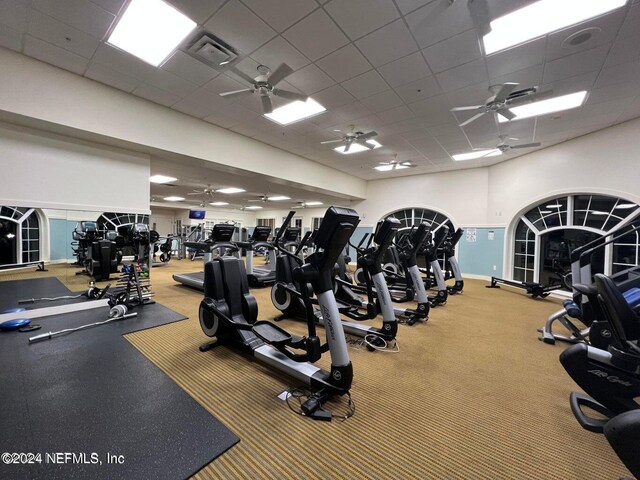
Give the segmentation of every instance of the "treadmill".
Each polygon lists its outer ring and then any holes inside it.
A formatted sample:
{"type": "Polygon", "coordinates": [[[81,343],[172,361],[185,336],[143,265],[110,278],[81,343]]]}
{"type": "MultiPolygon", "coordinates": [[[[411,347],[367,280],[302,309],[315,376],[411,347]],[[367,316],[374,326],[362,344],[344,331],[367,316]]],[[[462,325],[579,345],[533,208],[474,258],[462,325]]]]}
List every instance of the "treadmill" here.
{"type": "Polygon", "coordinates": [[[271,234],[271,227],[265,226],[256,226],[252,234],[250,242],[235,242],[240,247],[246,249],[246,271],[249,285],[252,287],[263,287],[272,284],[276,282],[276,247],[267,240],[271,234]],[[267,265],[263,266],[254,266],[253,262],[254,258],[253,254],[254,250],[261,247],[267,249],[269,260],[267,265]]]}
{"type": "MultiPolygon", "coordinates": [[[[231,224],[216,224],[213,228],[210,237],[204,242],[184,242],[185,247],[194,249],[198,249],[205,252],[204,263],[209,262],[215,253],[219,256],[233,255],[239,257],[240,253],[240,247],[231,241],[235,230],[235,226],[231,224]]],[[[204,271],[190,273],[174,274],[173,279],[177,282],[189,287],[204,290],[204,271]]]]}

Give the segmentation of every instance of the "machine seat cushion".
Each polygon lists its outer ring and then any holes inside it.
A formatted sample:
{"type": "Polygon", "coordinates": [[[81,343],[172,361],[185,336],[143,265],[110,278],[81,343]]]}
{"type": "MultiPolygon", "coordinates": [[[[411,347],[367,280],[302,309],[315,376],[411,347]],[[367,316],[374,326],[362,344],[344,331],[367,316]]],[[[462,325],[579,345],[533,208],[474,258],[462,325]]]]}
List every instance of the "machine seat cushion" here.
{"type": "Polygon", "coordinates": [[[640,288],[635,287],[623,292],[623,296],[629,305],[633,308],[640,306],[640,288]]]}
{"type": "Polygon", "coordinates": [[[563,306],[570,317],[578,319],[582,318],[582,312],[580,306],[573,301],[569,299],[565,299],[563,302],[563,306]]]}

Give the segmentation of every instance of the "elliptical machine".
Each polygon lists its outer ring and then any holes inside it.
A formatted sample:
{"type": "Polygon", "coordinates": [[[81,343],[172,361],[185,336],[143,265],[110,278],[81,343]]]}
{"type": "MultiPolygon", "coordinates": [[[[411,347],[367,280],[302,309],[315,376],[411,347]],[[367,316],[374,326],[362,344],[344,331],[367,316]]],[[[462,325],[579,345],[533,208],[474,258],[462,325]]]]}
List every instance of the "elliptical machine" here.
{"type": "MultiPolygon", "coordinates": [[[[83,240],[87,242],[86,256],[84,259],[84,270],[75,273],[76,275],[85,274],[91,276],[95,281],[105,280],[109,280],[110,274],[117,273],[117,269],[119,261],[115,242],[117,235],[115,231],[106,231],[104,238],[99,238],[96,222],[86,221],[80,221],[80,234],[83,235],[83,240]]],[[[77,233],[77,226],[75,230],[77,233]]]]}
{"type": "Polygon", "coordinates": [[[249,293],[244,263],[239,259],[231,257],[216,258],[205,265],[205,296],[200,305],[199,313],[200,325],[207,336],[216,338],[215,342],[204,344],[199,348],[203,352],[220,345],[235,347],[254,356],[258,360],[293,377],[309,386],[312,392],[301,406],[301,414],[317,420],[331,420],[333,414],[321,408],[328,398],[335,395],[349,395],[353,374],[343,330],[333,292],[332,271],[338,256],[344,248],[359,222],[358,214],[350,208],[330,207],[326,212],[315,240],[316,244],[323,251],[315,253],[307,259],[307,263],[295,269],[294,278],[302,287],[301,296],[307,311],[308,336],[302,337],[292,335],[269,321],[257,321],[258,307],[255,297],[249,293]],[[315,319],[306,284],[310,284],[316,293],[325,324],[326,343],[322,344],[316,333],[315,319]],[[330,371],[326,371],[312,364],[326,351],[330,351],[331,361],[330,371]]]}
{"type": "Polygon", "coordinates": [[[464,283],[457,260],[455,256],[455,247],[460,240],[464,232],[460,227],[452,234],[447,236],[440,249],[440,251],[444,254],[445,268],[448,263],[450,270],[446,267],[444,274],[445,281],[451,278],[455,279],[454,285],[447,285],[448,293],[452,295],[463,292],[464,283]]]}
{"type": "Polygon", "coordinates": [[[448,236],[449,228],[444,224],[433,236],[433,242],[427,240],[423,252],[426,263],[427,283],[430,288],[435,287],[437,292],[435,296],[429,296],[430,307],[434,307],[446,304],[448,297],[448,290],[438,258],[438,250],[448,236]]]}

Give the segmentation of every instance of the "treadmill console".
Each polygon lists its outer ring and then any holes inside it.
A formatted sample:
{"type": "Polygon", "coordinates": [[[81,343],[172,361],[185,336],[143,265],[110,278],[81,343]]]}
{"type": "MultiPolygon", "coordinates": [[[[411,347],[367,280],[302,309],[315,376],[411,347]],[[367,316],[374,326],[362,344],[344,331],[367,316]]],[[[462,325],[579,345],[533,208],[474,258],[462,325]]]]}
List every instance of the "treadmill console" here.
{"type": "Polygon", "coordinates": [[[252,238],[254,242],[266,242],[271,234],[271,227],[265,226],[256,226],[252,234],[252,238]]]}
{"type": "Polygon", "coordinates": [[[221,242],[231,242],[232,238],[235,231],[235,226],[231,224],[216,224],[213,228],[211,234],[211,240],[216,243],[221,242]]]}
{"type": "Polygon", "coordinates": [[[297,242],[300,236],[301,231],[300,227],[288,227],[285,231],[283,236],[283,240],[286,242],[297,242]]]}
{"type": "Polygon", "coordinates": [[[80,224],[80,228],[82,232],[96,232],[97,230],[97,226],[96,222],[90,221],[81,221],[80,224]]]}

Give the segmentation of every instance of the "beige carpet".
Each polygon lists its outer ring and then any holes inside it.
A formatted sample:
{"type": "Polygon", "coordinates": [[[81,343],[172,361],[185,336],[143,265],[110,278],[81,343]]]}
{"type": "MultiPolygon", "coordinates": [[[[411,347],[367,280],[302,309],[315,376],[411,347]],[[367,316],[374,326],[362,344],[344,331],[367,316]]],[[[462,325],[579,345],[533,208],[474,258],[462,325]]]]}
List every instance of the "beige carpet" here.
{"type": "MultiPolygon", "coordinates": [[[[353,396],[357,414],[345,422],[320,423],[297,416],[275,397],[286,387],[296,384],[259,364],[223,347],[202,354],[197,347],[207,340],[199,326],[196,313],[202,293],[174,284],[171,273],[201,270],[202,262],[173,261],[166,267],[153,269],[152,280],[159,302],[191,318],[184,321],[132,334],[126,338],[242,439],[240,443],[199,472],[196,478],[277,478],[556,479],[616,479],[628,473],[602,436],[587,432],[578,425],[569,408],[568,394],[577,388],[557,360],[565,345],[550,346],[538,341],[536,330],[559,305],[550,299],[534,300],[513,289],[485,289],[486,282],[466,280],[465,294],[451,297],[447,306],[433,309],[428,323],[399,327],[399,354],[350,349],[354,370],[353,396]]],[[[253,290],[260,304],[260,318],[272,318],[276,313],[269,300],[269,289],[253,290]]],[[[279,325],[301,333],[305,325],[287,320],[279,325]]],[[[75,290],[85,279],[65,278],[75,290]]],[[[12,278],[29,278],[38,274],[12,274],[12,278]]],[[[343,403],[331,406],[338,411],[343,403]]]]}

